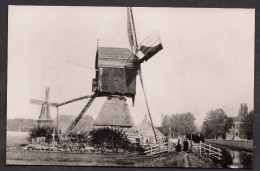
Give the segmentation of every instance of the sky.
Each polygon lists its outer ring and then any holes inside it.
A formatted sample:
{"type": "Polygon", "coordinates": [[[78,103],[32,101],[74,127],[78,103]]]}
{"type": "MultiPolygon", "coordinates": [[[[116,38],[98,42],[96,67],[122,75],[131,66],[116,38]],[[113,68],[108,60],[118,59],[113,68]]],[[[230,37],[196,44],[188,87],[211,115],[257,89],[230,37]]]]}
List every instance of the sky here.
{"type": "MultiPolygon", "coordinates": [[[[254,9],[174,8],[148,8],[134,7],[133,12],[138,42],[140,43],[144,38],[156,30],[160,30],[162,42],[164,49],[142,65],[143,78],[154,124],[159,127],[163,115],[190,112],[195,116],[197,125],[201,125],[208,111],[222,108],[228,116],[237,116],[240,103],[247,103],[249,110],[253,110],[254,94],[254,43],[255,13],[254,9]]],[[[44,6],[13,6],[9,7],[8,32],[8,71],[7,118],[27,118],[38,119],[40,112],[40,106],[29,103],[29,99],[36,99],[43,100],[46,87],[50,87],[50,102],[61,102],[86,95],[92,94],[92,80],[95,76],[94,67],[97,44],[101,47],[115,47],[130,48],[127,33],[127,16],[125,7],[94,7],[44,6]]],[[[136,124],[140,123],[147,113],[145,102],[139,78],[137,78],[136,100],[133,107],[131,99],[127,100],[132,116],[136,124]]],[[[78,115],[88,101],[84,100],[59,108],[59,114],[78,115]]],[[[95,119],[107,98],[97,98],[86,113],[95,119]]],[[[51,108],[51,116],[56,118],[56,109],[51,108]]]]}

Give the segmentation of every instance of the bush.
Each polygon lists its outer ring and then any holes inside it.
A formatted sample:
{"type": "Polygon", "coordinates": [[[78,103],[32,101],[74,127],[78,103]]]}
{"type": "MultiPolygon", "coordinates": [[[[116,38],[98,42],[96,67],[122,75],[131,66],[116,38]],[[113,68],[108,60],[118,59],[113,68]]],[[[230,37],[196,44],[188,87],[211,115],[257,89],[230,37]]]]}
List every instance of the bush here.
{"type": "Polygon", "coordinates": [[[70,141],[73,143],[87,143],[88,141],[88,133],[86,132],[70,132],[68,135],[69,138],[70,136],[70,141]]]}
{"type": "Polygon", "coordinates": [[[91,142],[93,146],[98,147],[110,149],[117,149],[115,150],[121,149],[126,150],[132,152],[139,151],[137,152],[142,152],[145,150],[138,144],[134,144],[129,141],[124,133],[116,129],[104,128],[102,129],[96,129],[91,131],[90,134],[92,138],[91,142]]]}
{"type": "MultiPolygon", "coordinates": [[[[47,127],[49,126],[40,128],[36,126],[32,128],[29,133],[29,137],[26,138],[29,143],[33,142],[32,141],[32,139],[39,137],[46,137],[46,143],[50,144],[51,143],[53,138],[52,136],[53,130],[54,132],[54,127],[47,127]]],[[[54,138],[57,140],[57,137],[54,138]]]]}

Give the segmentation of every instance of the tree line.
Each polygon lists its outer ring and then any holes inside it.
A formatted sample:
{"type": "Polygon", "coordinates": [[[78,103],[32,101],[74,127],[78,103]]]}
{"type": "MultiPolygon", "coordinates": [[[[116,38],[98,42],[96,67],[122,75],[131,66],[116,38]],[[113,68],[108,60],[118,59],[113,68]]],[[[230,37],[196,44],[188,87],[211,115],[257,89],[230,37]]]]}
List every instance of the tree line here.
{"type": "Polygon", "coordinates": [[[219,137],[226,138],[226,133],[229,133],[231,128],[232,128],[233,123],[233,119],[235,119],[240,122],[239,127],[238,125],[239,133],[240,137],[244,139],[253,139],[253,115],[254,111],[253,110],[249,112],[248,113],[248,109],[247,104],[243,103],[241,103],[238,113],[237,117],[228,117],[224,110],[220,109],[212,110],[207,113],[203,123],[202,130],[202,131],[206,137],[207,138],[215,138],[219,137]]]}
{"type": "MultiPolygon", "coordinates": [[[[188,135],[198,133],[203,136],[210,139],[215,139],[219,137],[226,138],[226,133],[230,132],[231,127],[232,129],[233,121],[234,117],[229,117],[223,109],[217,109],[207,112],[202,125],[202,129],[198,132],[195,123],[195,118],[193,114],[189,112],[188,113],[184,113],[168,115],[164,115],[162,119],[161,126],[159,129],[165,136],[172,137],[177,137],[180,135],[188,135]]],[[[254,110],[248,112],[247,104],[241,103],[238,113],[237,117],[241,123],[240,124],[239,133],[242,138],[249,139],[253,139],[253,118],[254,110]]]]}
{"type": "Polygon", "coordinates": [[[195,133],[197,130],[197,128],[195,124],[195,118],[193,114],[189,112],[188,113],[184,113],[168,115],[163,116],[161,127],[159,129],[165,136],[172,137],[177,137],[181,135],[185,135],[191,133],[195,133]]]}

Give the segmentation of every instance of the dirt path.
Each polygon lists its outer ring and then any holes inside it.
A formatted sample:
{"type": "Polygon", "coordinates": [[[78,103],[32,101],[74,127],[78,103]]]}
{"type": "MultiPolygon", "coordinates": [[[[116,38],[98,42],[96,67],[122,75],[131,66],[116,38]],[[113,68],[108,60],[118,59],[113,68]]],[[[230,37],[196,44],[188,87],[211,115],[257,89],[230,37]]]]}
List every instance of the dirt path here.
{"type": "Polygon", "coordinates": [[[185,152],[183,156],[184,158],[184,167],[188,168],[189,166],[188,158],[188,154],[186,153],[185,152]]]}

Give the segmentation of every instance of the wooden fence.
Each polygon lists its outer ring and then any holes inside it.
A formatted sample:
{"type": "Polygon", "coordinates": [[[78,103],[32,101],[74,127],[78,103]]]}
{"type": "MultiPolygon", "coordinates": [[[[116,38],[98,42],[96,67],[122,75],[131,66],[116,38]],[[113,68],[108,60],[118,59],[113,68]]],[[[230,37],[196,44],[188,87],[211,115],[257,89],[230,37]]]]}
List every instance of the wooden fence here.
{"type": "Polygon", "coordinates": [[[149,155],[149,156],[157,154],[169,152],[173,152],[174,147],[172,143],[165,142],[165,143],[156,144],[152,144],[143,148],[145,148],[145,155],[149,155]]]}
{"type": "Polygon", "coordinates": [[[201,155],[204,155],[209,157],[212,158],[220,160],[222,160],[222,150],[219,148],[215,147],[210,144],[208,144],[200,142],[199,146],[196,147],[195,150],[197,152],[201,155]]]}

